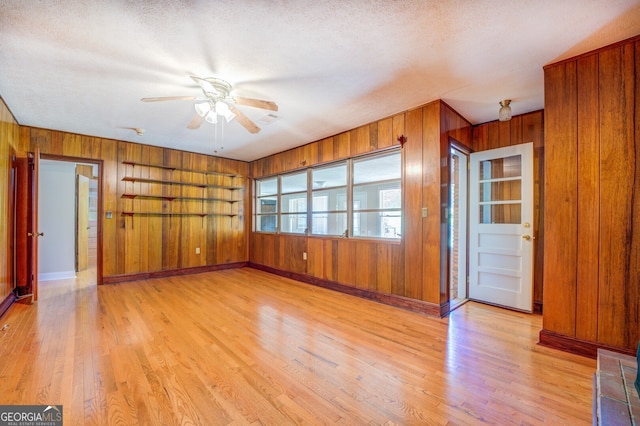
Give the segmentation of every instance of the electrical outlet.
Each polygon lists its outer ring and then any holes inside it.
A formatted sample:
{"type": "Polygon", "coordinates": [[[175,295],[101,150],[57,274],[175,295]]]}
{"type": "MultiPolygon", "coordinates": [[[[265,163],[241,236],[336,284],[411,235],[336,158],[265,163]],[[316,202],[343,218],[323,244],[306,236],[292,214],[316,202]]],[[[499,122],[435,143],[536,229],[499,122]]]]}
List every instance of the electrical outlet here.
{"type": "Polygon", "coordinates": [[[200,254],[200,248],[198,247],[195,248],[195,253],[198,254],[200,254]]]}
{"type": "Polygon", "coordinates": [[[303,260],[307,260],[307,253],[305,252],[303,252],[303,260]]]}
{"type": "Polygon", "coordinates": [[[421,211],[421,215],[423,219],[424,218],[428,217],[428,208],[424,207],[423,207],[421,211]]]}

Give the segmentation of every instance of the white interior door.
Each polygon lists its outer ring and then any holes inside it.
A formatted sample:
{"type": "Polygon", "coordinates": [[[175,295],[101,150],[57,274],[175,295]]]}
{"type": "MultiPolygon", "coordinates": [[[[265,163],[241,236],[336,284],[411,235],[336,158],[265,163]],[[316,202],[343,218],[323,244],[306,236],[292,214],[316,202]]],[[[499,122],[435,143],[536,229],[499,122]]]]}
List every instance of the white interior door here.
{"type": "Polygon", "coordinates": [[[519,145],[475,153],[470,155],[470,202],[469,223],[470,227],[469,262],[469,298],[476,300],[530,312],[533,307],[532,299],[533,287],[533,185],[533,143],[519,145]]]}
{"type": "Polygon", "coordinates": [[[76,177],[76,260],[76,271],[84,271],[88,266],[89,248],[88,244],[89,240],[89,179],[85,176],[77,174],[76,177]]]}

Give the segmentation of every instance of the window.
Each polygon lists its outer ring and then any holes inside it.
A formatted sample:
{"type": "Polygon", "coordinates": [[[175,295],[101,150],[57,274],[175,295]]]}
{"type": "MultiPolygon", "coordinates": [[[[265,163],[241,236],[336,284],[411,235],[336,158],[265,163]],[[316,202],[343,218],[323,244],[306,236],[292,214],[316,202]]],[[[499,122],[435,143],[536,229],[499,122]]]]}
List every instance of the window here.
{"type": "Polygon", "coordinates": [[[401,238],[401,165],[400,152],[388,155],[372,157],[354,161],[353,174],[353,192],[354,206],[353,221],[354,225],[353,236],[384,238],[401,238]]]}
{"type": "Polygon", "coordinates": [[[402,227],[401,156],[400,149],[390,152],[362,157],[338,162],[280,176],[257,180],[256,185],[256,202],[254,228],[255,232],[275,232],[329,236],[397,239],[401,237],[402,227]]]}
{"type": "Polygon", "coordinates": [[[277,193],[278,195],[277,184],[278,180],[275,178],[264,179],[257,182],[256,187],[255,219],[254,230],[262,232],[277,232],[277,193]]]}
{"type": "Polygon", "coordinates": [[[280,231],[284,233],[294,233],[305,234],[307,231],[307,171],[298,173],[281,176],[281,227],[280,231]]]}
{"type": "Polygon", "coordinates": [[[343,235],[347,230],[347,163],[343,162],[322,168],[311,169],[312,183],[312,224],[311,233],[317,235],[343,235]]]}

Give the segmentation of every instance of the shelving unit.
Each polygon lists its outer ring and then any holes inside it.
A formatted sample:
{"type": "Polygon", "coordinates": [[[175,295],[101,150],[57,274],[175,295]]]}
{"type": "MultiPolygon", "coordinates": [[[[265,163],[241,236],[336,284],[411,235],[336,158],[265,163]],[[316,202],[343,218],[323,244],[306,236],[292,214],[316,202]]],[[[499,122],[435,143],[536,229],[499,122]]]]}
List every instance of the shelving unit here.
{"type": "Polygon", "coordinates": [[[173,185],[178,185],[195,187],[204,188],[212,188],[227,189],[232,190],[243,189],[242,187],[232,186],[228,186],[214,185],[203,183],[194,183],[188,182],[167,180],[155,179],[142,178],[127,176],[122,178],[123,181],[147,183],[151,183],[173,185]]]}
{"type": "Polygon", "coordinates": [[[143,216],[197,216],[201,217],[212,216],[221,216],[234,217],[238,214],[210,213],[199,213],[177,212],[145,212],[135,211],[137,212],[129,211],[124,211],[120,213],[124,216],[128,216],[131,217],[136,215],[143,216]]]}
{"type": "Polygon", "coordinates": [[[122,161],[122,164],[134,166],[141,166],[162,169],[172,171],[179,171],[194,172],[209,175],[224,176],[233,178],[239,176],[236,174],[207,171],[203,171],[177,167],[156,164],[128,161],[122,161]]]}
{"type": "MultiPolygon", "coordinates": [[[[139,194],[130,194],[126,193],[121,195],[123,198],[136,199],[134,198],[149,199],[162,199],[167,201],[182,200],[201,201],[204,199],[200,197],[169,196],[161,195],[139,194]]],[[[205,201],[213,201],[226,202],[231,204],[236,203],[242,201],[242,200],[229,199],[210,197],[203,200],[205,201]]]]}
{"type": "MultiPolygon", "coordinates": [[[[120,198],[147,200],[161,200],[173,203],[187,203],[196,201],[201,203],[201,212],[187,211],[178,207],[178,211],[165,211],[164,206],[162,211],[146,210],[135,210],[129,209],[121,211],[122,215],[127,217],[140,216],[197,216],[203,218],[207,216],[226,216],[232,218],[241,215],[237,213],[230,213],[218,210],[211,211],[210,206],[216,203],[222,203],[232,205],[244,201],[233,196],[236,191],[242,191],[244,187],[233,184],[235,179],[241,177],[236,174],[206,171],[175,167],[157,164],[128,161],[122,161],[122,164],[128,165],[133,168],[138,167],[156,168],[172,172],[184,172],[201,174],[205,176],[205,182],[191,182],[177,179],[173,179],[173,175],[168,179],[145,178],[128,175],[122,178],[123,182],[154,184],[169,188],[176,186],[198,188],[202,189],[202,196],[184,195],[124,192],[120,198]],[[230,190],[231,194],[229,198],[218,196],[207,196],[206,192],[210,189],[230,190]],[[209,176],[221,177],[232,180],[230,185],[222,185],[209,183],[209,176]]],[[[185,208],[184,204],[178,205],[185,208]]]]}

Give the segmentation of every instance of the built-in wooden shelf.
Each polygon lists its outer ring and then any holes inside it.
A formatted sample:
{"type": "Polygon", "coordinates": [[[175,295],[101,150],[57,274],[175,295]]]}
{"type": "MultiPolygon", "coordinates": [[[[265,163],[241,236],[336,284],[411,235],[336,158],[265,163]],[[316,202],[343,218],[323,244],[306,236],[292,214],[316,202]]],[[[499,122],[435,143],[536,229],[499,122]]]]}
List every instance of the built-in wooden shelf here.
{"type": "Polygon", "coordinates": [[[179,200],[191,201],[216,202],[223,202],[234,203],[239,202],[242,200],[237,200],[221,198],[209,197],[196,197],[174,196],[159,195],[141,194],[136,194],[124,193],[121,197],[132,199],[138,198],[145,199],[160,199],[170,201],[179,200]]]}
{"type": "Polygon", "coordinates": [[[156,179],[143,178],[128,176],[126,176],[121,179],[124,181],[132,182],[151,183],[169,185],[176,185],[189,186],[203,188],[213,188],[233,190],[240,190],[244,188],[240,186],[233,186],[217,185],[202,183],[187,182],[183,181],[166,180],[156,179]]]}
{"type": "Polygon", "coordinates": [[[140,162],[126,161],[122,161],[123,164],[134,166],[140,166],[156,168],[173,171],[182,171],[198,173],[209,175],[223,176],[230,177],[238,177],[239,175],[235,174],[218,172],[197,170],[193,169],[176,167],[158,164],[140,162]]]}
{"type": "Polygon", "coordinates": [[[136,216],[197,216],[201,217],[212,216],[222,216],[233,217],[238,216],[237,214],[215,213],[209,213],[203,212],[199,213],[181,212],[149,212],[127,211],[120,212],[123,216],[127,216],[131,217],[136,216]]]}
{"type": "MultiPolygon", "coordinates": [[[[133,210],[120,211],[123,217],[145,216],[168,217],[199,217],[203,218],[216,216],[234,218],[242,215],[237,213],[227,213],[221,207],[216,213],[214,205],[209,203],[221,202],[232,204],[242,201],[233,195],[226,197],[206,197],[207,189],[223,189],[232,191],[243,190],[243,186],[233,185],[235,178],[242,177],[239,175],[226,173],[196,170],[186,168],[174,167],[159,164],[129,161],[123,161],[122,164],[129,165],[133,167],[149,167],[172,171],[179,171],[195,173],[204,175],[204,180],[208,181],[208,176],[215,176],[230,180],[226,182],[232,185],[223,185],[208,183],[202,183],[170,178],[174,177],[178,179],[179,175],[167,174],[168,179],[147,178],[131,176],[126,176],[121,179],[125,182],[156,184],[164,186],[166,190],[172,186],[180,186],[202,188],[202,196],[198,197],[191,194],[187,196],[157,195],[129,192],[121,194],[121,198],[147,200],[163,200],[176,203],[174,211],[156,211],[152,206],[140,207],[141,211],[133,210]],[[191,202],[198,201],[202,203],[201,212],[183,211],[187,210],[193,210],[192,208],[186,209],[187,204],[181,204],[181,202],[191,202]]],[[[239,210],[231,208],[230,210],[239,210]]]]}

